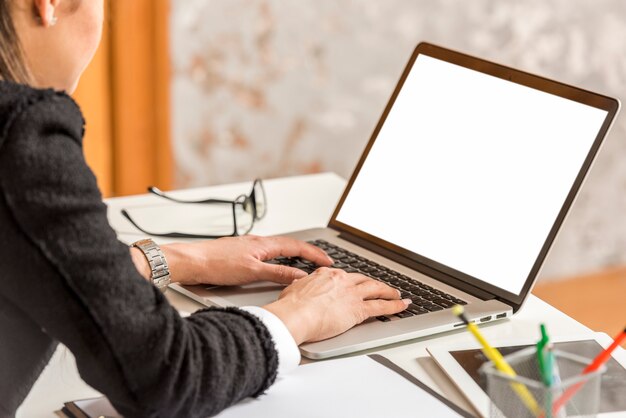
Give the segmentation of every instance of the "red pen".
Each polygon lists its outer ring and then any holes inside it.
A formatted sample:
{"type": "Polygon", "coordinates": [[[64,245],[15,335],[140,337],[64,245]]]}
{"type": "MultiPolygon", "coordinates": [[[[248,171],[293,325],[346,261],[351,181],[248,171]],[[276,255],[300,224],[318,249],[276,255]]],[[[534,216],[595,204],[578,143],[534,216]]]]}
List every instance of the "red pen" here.
{"type": "MultiPolygon", "coordinates": [[[[626,339],[626,328],[614,339],[614,341],[608,348],[603,351],[583,370],[582,375],[587,374],[595,371],[602,366],[605,362],[609,360],[613,351],[626,339]]],[[[571,387],[566,391],[556,401],[553,406],[553,416],[555,416],[558,412],[576,393],[585,383],[581,382],[571,387]]]]}

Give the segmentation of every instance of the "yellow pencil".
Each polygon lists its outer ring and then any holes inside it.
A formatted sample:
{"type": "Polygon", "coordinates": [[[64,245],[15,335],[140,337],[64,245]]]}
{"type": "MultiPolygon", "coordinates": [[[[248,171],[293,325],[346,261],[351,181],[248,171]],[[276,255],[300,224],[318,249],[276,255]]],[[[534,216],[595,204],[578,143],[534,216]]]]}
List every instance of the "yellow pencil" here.
{"type": "MultiPolygon", "coordinates": [[[[490,345],[482,335],[476,325],[468,320],[464,313],[464,309],[460,304],[453,308],[452,312],[462,320],[466,325],[469,331],[479,342],[486,357],[493,362],[497,370],[508,376],[513,377],[517,376],[516,372],[506,361],[498,350],[490,345]]],[[[533,395],[523,383],[516,382],[511,384],[511,387],[516,393],[525,406],[533,415],[538,417],[543,415],[543,411],[539,406],[533,395]]]]}

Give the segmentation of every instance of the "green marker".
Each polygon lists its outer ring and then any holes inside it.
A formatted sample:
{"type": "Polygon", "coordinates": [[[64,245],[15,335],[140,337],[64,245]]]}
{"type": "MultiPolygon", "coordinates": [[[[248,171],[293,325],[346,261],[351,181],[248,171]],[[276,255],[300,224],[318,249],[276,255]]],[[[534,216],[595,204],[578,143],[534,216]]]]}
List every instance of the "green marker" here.
{"type": "Polygon", "coordinates": [[[540,327],[541,333],[541,338],[537,345],[537,353],[539,366],[542,379],[545,385],[549,387],[552,385],[552,378],[553,356],[549,355],[546,359],[546,349],[549,339],[545,325],[541,323],[540,327]]]}
{"type": "MultiPolygon", "coordinates": [[[[549,343],[549,339],[546,328],[544,324],[540,324],[541,338],[537,344],[537,356],[541,377],[543,382],[546,387],[551,388],[553,380],[552,371],[554,363],[554,358],[551,350],[546,356],[547,347],[549,343]]],[[[553,404],[552,394],[549,389],[546,395],[546,402],[545,409],[548,415],[544,418],[552,418],[552,402],[553,404]]]]}

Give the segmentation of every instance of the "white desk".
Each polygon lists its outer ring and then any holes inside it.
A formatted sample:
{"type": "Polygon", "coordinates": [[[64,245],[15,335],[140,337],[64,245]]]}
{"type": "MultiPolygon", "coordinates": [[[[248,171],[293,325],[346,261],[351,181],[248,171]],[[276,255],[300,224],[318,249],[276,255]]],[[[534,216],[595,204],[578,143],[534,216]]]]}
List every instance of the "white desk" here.
{"type": "MultiPolygon", "coordinates": [[[[345,180],[333,174],[316,175],[270,180],[265,182],[269,209],[266,218],[256,225],[253,232],[259,235],[273,235],[301,229],[325,226],[345,186],[345,180]]],[[[64,402],[99,395],[96,391],[85,384],[78,375],[73,357],[65,347],[60,347],[18,412],[18,417],[54,417],[53,411],[60,409],[64,402]]],[[[465,409],[472,410],[458,391],[428,356],[425,348],[434,342],[455,344],[463,342],[472,343],[472,337],[466,332],[458,331],[396,344],[376,351],[390,359],[409,372],[465,409]]],[[[561,312],[535,297],[531,296],[523,309],[513,319],[482,327],[486,338],[492,340],[536,338],[539,322],[548,322],[553,337],[588,334],[593,332],[561,312]]],[[[122,241],[130,243],[144,236],[134,229],[120,214],[120,209],[163,203],[155,196],[142,195],[108,200],[110,221],[122,241]]],[[[185,198],[214,197],[232,198],[241,193],[249,192],[251,183],[194,189],[176,192],[176,196],[185,198]]],[[[177,309],[189,312],[199,309],[200,305],[171,290],[167,297],[177,309]]],[[[176,224],[182,220],[172,220],[172,229],[176,224]]],[[[162,244],[168,240],[156,240],[162,244]]]]}

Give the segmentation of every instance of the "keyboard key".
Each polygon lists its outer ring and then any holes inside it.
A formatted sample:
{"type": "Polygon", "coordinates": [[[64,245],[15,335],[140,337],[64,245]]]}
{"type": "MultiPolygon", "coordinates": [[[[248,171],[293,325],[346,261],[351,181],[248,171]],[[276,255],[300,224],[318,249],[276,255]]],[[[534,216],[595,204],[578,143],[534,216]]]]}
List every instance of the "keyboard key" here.
{"type": "Polygon", "coordinates": [[[417,305],[413,304],[411,304],[406,310],[416,315],[425,314],[423,313],[428,313],[429,311],[417,305]]]}
{"type": "Polygon", "coordinates": [[[380,316],[376,317],[376,319],[382,322],[387,322],[391,321],[391,319],[385,316],[380,316]]]}
{"type": "Polygon", "coordinates": [[[443,298],[451,301],[453,302],[457,299],[454,296],[447,294],[444,293],[443,295],[439,295],[443,298]]]}
{"type": "Polygon", "coordinates": [[[444,299],[436,299],[431,302],[433,302],[445,308],[450,308],[456,305],[454,302],[444,299]]]}
{"type": "Polygon", "coordinates": [[[405,311],[400,312],[395,314],[397,316],[401,318],[405,318],[413,316],[414,314],[410,312],[405,310],[405,311]]]}
{"type": "Polygon", "coordinates": [[[421,290],[415,290],[410,292],[414,294],[414,295],[422,297],[426,295],[427,295],[431,294],[427,291],[420,289],[421,290]]]}
{"type": "Polygon", "coordinates": [[[426,309],[431,312],[443,310],[444,308],[435,304],[431,304],[422,306],[425,310],[426,309]]]}
{"type": "Polygon", "coordinates": [[[414,304],[422,306],[423,305],[427,305],[431,304],[431,302],[418,296],[414,296],[412,295],[408,297],[413,301],[414,304]]]}
{"type": "Polygon", "coordinates": [[[348,267],[343,269],[346,273],[357,273],[359,272],[358,269],[352,268],[353,267],[348,267]]]}

